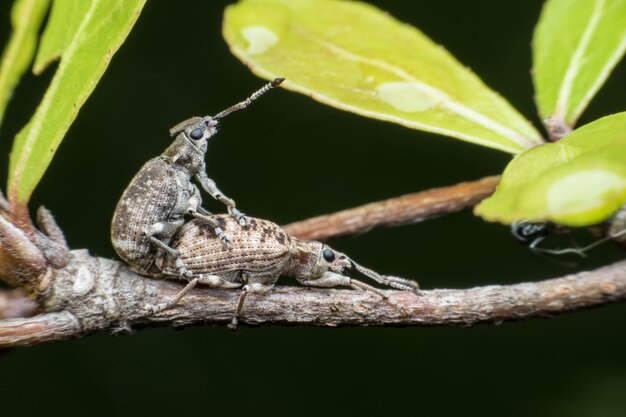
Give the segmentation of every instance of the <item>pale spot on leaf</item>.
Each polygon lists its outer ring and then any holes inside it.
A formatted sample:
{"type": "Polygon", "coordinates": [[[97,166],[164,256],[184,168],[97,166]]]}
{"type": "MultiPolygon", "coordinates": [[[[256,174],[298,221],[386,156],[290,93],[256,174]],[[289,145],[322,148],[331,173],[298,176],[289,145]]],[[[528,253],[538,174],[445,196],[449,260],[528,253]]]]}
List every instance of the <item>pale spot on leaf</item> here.
{"type": "Polygon", "coordinates": [[[605,204],[605,199],[607,195],[620,193],[624,187],[624,181],[621,176],[606,170],[597,169],[593,170],[586,170],[573,173],[559,180],[550,187],[547,191],[547,206],[550,213],[573,213],[585,211],[599,207],[605,204]]]}
{"type": "Polygon", "coordinates": [[[446,95],[423,84],[412,82],[388,82],[377,85],[376,89],[380,99],[398,110],[409,113],[420,112],[430,109],[436,106],[447,99],[446,95]]]}
{"type": "Polygon", "coordinates": [[[241,29],[241,34],[248,43],[247,53],[251,55],[256,55],[264,53],[278,42],[278,36],[271,30],[263,26],[248,26],[241,29]]]}

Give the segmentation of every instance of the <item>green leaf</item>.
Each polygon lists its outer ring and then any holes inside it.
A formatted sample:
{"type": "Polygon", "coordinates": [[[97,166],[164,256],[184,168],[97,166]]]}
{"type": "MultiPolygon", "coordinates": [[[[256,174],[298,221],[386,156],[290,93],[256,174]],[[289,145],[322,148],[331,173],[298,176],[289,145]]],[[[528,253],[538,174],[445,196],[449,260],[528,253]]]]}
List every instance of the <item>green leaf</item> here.
{"type": "Polygon", "coordinates": [[[37,35],[42,21],[49,4],[49,0],[16,0],[13,6],[11,14],[11,21],[13,29],[10,39],[3,53],[0,65],[0,123],[1,125],[7,104],[12,94],[13,90],[26,70],[32,59],[35,49],[37,41],[37,35]]]}
{"type": "Polygon", "coordinates": [[[24,205],[50,163],[55,152],[74,119],[102,76],[114,54],[124,41],[139,15],[146,0],[55,0],[50,20],[44,34],[42,42],[42,51],[37,58],[37,65],[39,69],[54,56],[60,54],[61,61],[48,89],[31,120],[17,135],[10,158],[8,194],[11,201],[24,205]]]}
{"type": "Polygon", "coordinates": [[[626,0],[548,0],[545,5],[535,32],[533,43],[533,77],[540,116],[549,123],[563,124],[573,127],[579,117],[626,51],[626,0]]]}
{"type": "Polygon", "coordinates": [[[509,223],[521,220],[548,221],[571,226],[584,226],[598,223],[606,219],[626,203],[626,112],[605,117],[579,128],[556,143],[543,145],[532,149],[516,157],[508,166],[494,195],[480,203],[475,209],[475,213],[488,220],[509,223]]]}
{"type": "Polygon", "coordinates": [[[63,52],[74,39],[81,24],[90,7],[90,1],[70,1],[64,0],[60,1],[56,0],[51,11],[49,21],[42,36],[42,38],[33,67],[33,71],[36,75],[42,73],[51,63],[60,58],[63,52]]]}
{"type": "Polygon", "coordinates": [[[246,0],[226,8],[223,29],[223,34],[232,52],[258,75],[265,78],[285,77],[284,87],[310,96],[323,103],[369,117],[394,122],[408,127],[437,133],[509,152],[516,153],[542,142],[539,133],[501,97],[484,85],[482,81],[442,48],[416,29],[365,3],[330,0],[246,0]]]}

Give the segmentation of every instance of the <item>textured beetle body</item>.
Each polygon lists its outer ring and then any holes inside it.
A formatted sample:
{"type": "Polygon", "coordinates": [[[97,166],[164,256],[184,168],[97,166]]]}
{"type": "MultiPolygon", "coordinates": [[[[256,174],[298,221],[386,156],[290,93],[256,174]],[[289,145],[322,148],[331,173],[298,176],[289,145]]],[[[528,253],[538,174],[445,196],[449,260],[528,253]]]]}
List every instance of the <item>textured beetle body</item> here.
{"type": "MultiPolygon", "coordinates": [[[[250,283],[260,283],[264,285],[273,285],[281,274],[289,267],[294,246],[293,239],[274,223],[265,220],[250,218],[246,228],[241,228],[231,216],[219,215],[212,215],[229,239],[229,245],[225,246],[220,241],[213,228],[203,221],[193,220],[184,225],[171,243],[188,269],[202,281],[202,276],[216,276],[227,282],[239,284],[239,286],[250,283]]],[[[165,256],[161,271],[164,276],[177,276],[176,266],[171,257],[165,256]]]]}
{"type": "Polygon", "coordinates": [[[204,158],[206,152],[208,139],[217,132],[217,122],[209,117],[191,119],[175,127],[172,133],[176,135],[175,139],[162,155],[147,162],[136,175],[122,195],[115,211],[111,227],[111,236],[113,245],[118,255],[128,263],[139,273],[148,273],[154,269],[154,262],[159,254],[166,250],[176,260],[179,274],[188,274],[180,260],[176,258],[176,253],[168,245],[171,238],[182,225],[186,214],[197,216],[202,201],[198,187],[190,181],[194,176],[208,192],[217,199],[225,202],[233,214],[240,214],[234,210],[234,202],[224,197],[215,186],[214,182],[206,178],[204,158]]]}
{"type": "MultiPolygon", "coordinates": [[[[277,225],[269,221],[251,218],[246,228],[239,228],[232,217],[223,215],[212,215],[211,218],[229,235],[230,241],[228,246],[221,245],[213,229],[204,222],[195,220],[186,223],[172,240],[171,244],[181,259],[193,274],[193,280],[170,302],[162,305],[157,310],[173,305],[198,283],[215,288],[242,288],[242,292],[235,313],[234,325],[243,305],[243,301],[247,293],[264,293],[271,290],[281,275],[292,277],[304,285],[316,287],[348,286],[356,289],[372,291],[386,300],[386,295],[378,289],[344,274],[347,270],[355,270],[381,284],[404,290],[417,291],[418,286],[416,282],[397,277],[383,276],[358,264],[346,256],[317,241],[304,241],[291,237],[277,225]]],[[[161,277],[181,278],[176,272],[176,262],[165,253],[157,262],[162,272],[161,277]]]]}
{"type": "Polygon", "coordinates": [[[190,180],[190,174],[175,167],[169,158],[160,156],[147,162],[135,176],[123,194],[117,206],[112,222],[111,235],[114,248],[120,257],[139,273],[147,273],[153,268],[153,264],[161,249],[150,241],[149,236],[157,235],[164,244],[168,244],[172,236],[183,224],[183,216],[191,211],[196,211],[201,202],[199,190],[190,180]],[[161,231],[154,230],[155,226],[163,228],[161,231]]]}
{"type": "Polygon", "coordinates": [[[184,223],[184,216],[189,215],[206,222],[212,226],[215,234],[223,246],[228,243],[227,237],[213,218],[201,206],[202,200],[198,187],[192,183],[192,178],[210,195],[227,206],[229,214],[236,218],[239,227],[246,226],[246,220],[243,214],[236,209],[234,201],[223,194],[206,174],[206,166],[204,160],[210,138],[217,133],[218,120],[235,111],[244,108],[267,91],[280,85],[283,79],[276,79],[259,90],[247,99],[221,112],[217,116],[193,117],[184,121],[170,129],[170,133],[175,139],[162,155],[147,162],[133,179],[121,197],[114,214],[111,227],[111,237],[114,248],[118,255],[136,271],[143,274],[153,275],[159,273],[155,261],[165,253],[174,261],[177,275],[189,277],[191,273],[169,243],[172,237],[184,223]]]}

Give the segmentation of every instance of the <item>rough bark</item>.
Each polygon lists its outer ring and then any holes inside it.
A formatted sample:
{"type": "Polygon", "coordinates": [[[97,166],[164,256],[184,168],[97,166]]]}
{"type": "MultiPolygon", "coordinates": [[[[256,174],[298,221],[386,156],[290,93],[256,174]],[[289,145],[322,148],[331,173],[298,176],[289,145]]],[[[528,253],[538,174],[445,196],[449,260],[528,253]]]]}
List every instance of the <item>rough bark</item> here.
{"type": "MultiPolygon", "coordinates": [[[[405,291],[386,291],[387,301],[372,293],[352,290],[321,289],[281,286],[264,295],[249,295],[239,322],[254,325],[379,326],[434,326],[469,325],[560,314],[626,298],[626,260],[612,265],[551,280],[503,286],[489,286],[464,289],[424,291],[421,295],[405,291]]],[[[48,313],[29,318],[0,320],[0,347],[20,346],[79,337],[101,330],[120,333],[147,326],[184,326],[194,324],[223,324],[231,322],[239,291],[198,288],[186,296],[176,306],[155,314],[148,313],[145,307],[171,299],[182,287],[182,283],[149,279],[132,273],[119,261],[91,257],[85,250],[72,252],[71,263],[59,270],[49,270],[43,280],[48,289],[40,298],[48,313]]]]}

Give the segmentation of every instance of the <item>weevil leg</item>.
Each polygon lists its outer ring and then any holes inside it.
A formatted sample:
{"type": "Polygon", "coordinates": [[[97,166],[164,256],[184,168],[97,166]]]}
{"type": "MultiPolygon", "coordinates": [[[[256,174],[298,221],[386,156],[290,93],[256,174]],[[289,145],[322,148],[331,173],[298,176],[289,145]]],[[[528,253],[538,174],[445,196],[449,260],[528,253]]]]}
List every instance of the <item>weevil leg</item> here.
{"type": "Polygon", "coordinates": [[[534,250],[541,253],[545,253],[557,256],[571,253],[578,255],[582,257],[587,257],[586,252],[603,243],[609,240],[619,237],[624,234],[626,234],[626,229],[605,236],[586,246],[580,247],[576,242],[576,247],[560,249],[550,249],[538,248],[534,242],[529,246],[534,250]]]}
{"type": "Polygon", "coordinates": [[[241,282],[234,282],[228,281],[219,276],[213,275],[199,275],[197,278],[199,283],[203,285],[207,286],[211,288],[228,289],[241,288],[242,284],[241,282]]]}
{"type": "Polygon", "coordinates": [[[186,267],[183,262],[180,258],[178,251],[170,247],[158,239],[153,236],[149,236],[149,240],[156,246],[160,248],[164,251],[175,260],[175,265],[178,270],[180,276],[183,277],[190,278],[193,274],[186,267]]]}
{"type": "Polygon", "coordinates": [[[175,264],[178,269],[180,276],[188,278],[192,277],[192,273],[186,268],[177,251],[169,246],[157,237],[172,237],[184,223],[184,218],[170,222],[159,222],[151,225],[145,233],[146,236],[152,244],[161,249],[169,255],[175,260],[175,264]]]}
{"type": "Polygon", "coordinates": [[[171,222],[162,222],[156,223],[150,226],[145,234],[148,239],[152,244],[161,249],[169,255],[175,260],[175,264],[179,272],[180,276],[188,278],[192,277],[192,273],[186,268],[177,251],[169,246],[155,236],[171,236],[181,227],[185,220],[182,219],[171,222]]]}
{"type": "Polygon", "coordinates": [[[339,286],[346,286],[351,287],[354,289],[365,290],[370,291],[378,295],[383,299],[387,299],[386,294],[380,290],[363,282],[351,278],[331,271],[327,271],[320,277],[316,279],[307,279],[300,281],[305,285],[315,287],[329,288],[339,286]]]}
{"type": "Polygon", "coordinates": [[[238,300],[233,318],[231,322],[227,327],[232,330],[237,330],[238,326],[239,319],[246,298],[248,293],[265,294],[273,288],[274,284],[264,284],[256,282],[243,286],[238,300]]]}
{"type": "Polygon", "coordinates": [[[164,310],[168,309],[176,304],[197,285],[199,279],[194,278],[180,291],[173,297],[173,299],[166,303],[161,303],[156,305],[148,304],[143,308],[151,314],[155,314],[164,310]]]}
{"type": "Polygon", "coordinates": [[[223,231],[218,220],[210,216],[211,213],[201,207],[198,207],[198,211],[190,211],[190,215],[196,218],[209,224],[213,225],[216,235],[220,240],[225,247],[229,246],[230,241],[229,240],[223,231]]]}
{"type": "Polygon", "coordinates": [[[230,214],[236,217],[239,223],[242,227],[247,225],[248,221],[245,214],[236,209],[236,205],[234,201],[223,194],[217,187],[215,182],[207,176],[205,167],[204,165],[195,176],[195,177],[205,191],[211,195],[214,199],[221,202],[226,205],[230,214]]]}
{"type": "Polygon", "coordinates": [[[301,280],[301,283],[308,286],[326,288],[338,286],[348,286],[354,289],[372,292],[380,297],[391,306],[400,311],[403,315],[407,314],[406,310],[401,306],[390,300],[384,292],[370,285],[358,280],[330,271],[326,271],[320,278],[314,279],[301,280]]]}
{"type": "Polygon", "coordinates": [[[194,278],[179,292],[168,302],[155,305],[147,304],[144,309],[153,314],[168,309],[175,305],[198,284],[209,286],[209,287],[219,289],[232,289],[241,287],[242,283],[230,282],[218,276],[212,275],[199,275],[194,278]]]}
{"type": "Polygon", "coordinates": [[[584,258],[586,255],[583,249],[578,247],[569,248],[561,249],[552,249],[544,248],[537,246],[545,239],[544,235],[533,240],[528,248],[537,254],[542,255],[548,255],[557,256],[565,254],[572,253],[584,258]]]}
{"type": "Polygon", "coordinates": [[[235,331],[238,329],[239,319],[240,313],[243,308],[243,306],[245,299],[247,295],[247,291],[244,289],[242,289],[235,309],[235,312],[231,321],[227,326],[230,330],[235,331]]]}

